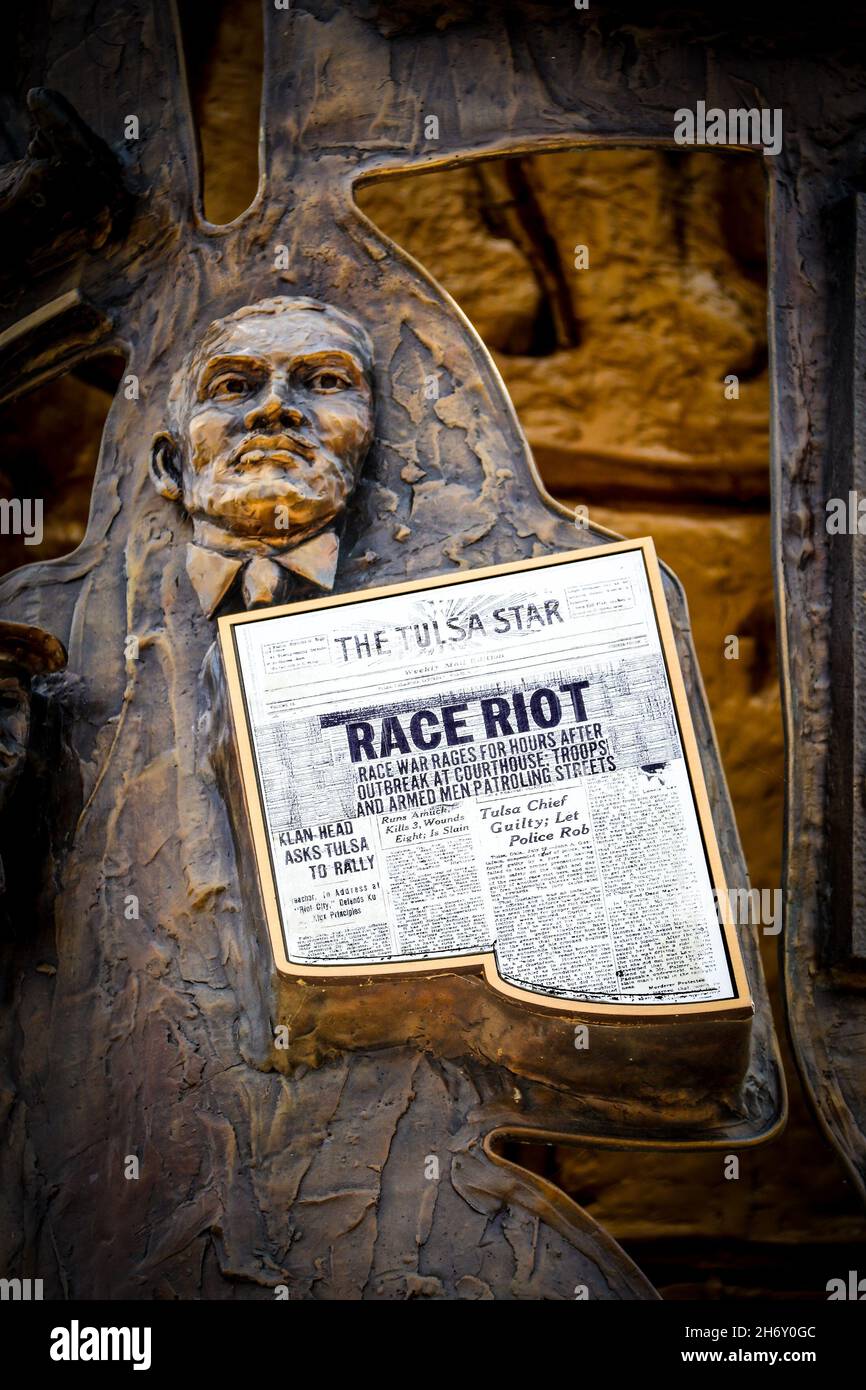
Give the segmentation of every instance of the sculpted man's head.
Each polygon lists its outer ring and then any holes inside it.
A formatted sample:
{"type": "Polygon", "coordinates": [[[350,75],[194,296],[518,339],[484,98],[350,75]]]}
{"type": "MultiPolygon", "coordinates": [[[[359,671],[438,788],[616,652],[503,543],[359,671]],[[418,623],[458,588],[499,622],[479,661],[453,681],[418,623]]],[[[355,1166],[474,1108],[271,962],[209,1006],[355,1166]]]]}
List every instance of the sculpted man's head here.
{"type": "Polygon", "coordinates": [[[66,664],[66,653],[61,643],[46,631],[24,624],[2,621],[0,625],[0,811],[8,799],[20,773],[27,755],[30,732],[31,683],[34,676],[53,674],[66,664]]]}
{"type": "Polygon", "coordinates": [[[282,297],[260,301],[211,324],[172,381],[169,399],[169,427],[154,438],[150,471],[160,493],[181,503],[192,518],[196,543],[216,549],[236,551],[286,548],[318,532],[342,512],[356,484],[373,435],[372,347],[365,329],[349,315],[311,299],[282,297]]]}

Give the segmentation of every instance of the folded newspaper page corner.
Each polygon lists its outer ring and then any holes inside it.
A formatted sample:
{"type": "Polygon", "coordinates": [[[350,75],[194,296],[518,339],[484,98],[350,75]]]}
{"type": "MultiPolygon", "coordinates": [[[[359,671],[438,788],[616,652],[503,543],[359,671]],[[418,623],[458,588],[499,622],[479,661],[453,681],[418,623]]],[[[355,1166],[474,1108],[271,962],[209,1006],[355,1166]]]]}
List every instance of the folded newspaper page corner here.
{"type": "Polygon", "coordinates": [[[455,969],[483,971],[492,988],[536,1007],[568,1012],[654,1017],[697,1012],[747,1015],[752,1007],[653,544],[646,539],[222,618],[220,634],[242,777],[276,966],[286,975],[334,979],[455,969]]]}

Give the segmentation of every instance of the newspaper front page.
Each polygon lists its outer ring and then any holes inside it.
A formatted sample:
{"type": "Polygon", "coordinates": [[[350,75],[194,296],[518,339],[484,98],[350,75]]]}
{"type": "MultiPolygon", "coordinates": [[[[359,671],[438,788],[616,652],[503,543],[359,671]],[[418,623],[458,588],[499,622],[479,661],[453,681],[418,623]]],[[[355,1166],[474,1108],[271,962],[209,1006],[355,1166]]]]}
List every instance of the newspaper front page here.
{"type": "Polygon", "coordinates": [[[500,978],[519,988],[568,1000],[643,1005],[720,1001],[734,997],[730,970],[642,552],[635,549],[417,590],[239,622],[231,628],[287,957],[295,965],[339,966],[446,960],[492,951],[500,978]]]}

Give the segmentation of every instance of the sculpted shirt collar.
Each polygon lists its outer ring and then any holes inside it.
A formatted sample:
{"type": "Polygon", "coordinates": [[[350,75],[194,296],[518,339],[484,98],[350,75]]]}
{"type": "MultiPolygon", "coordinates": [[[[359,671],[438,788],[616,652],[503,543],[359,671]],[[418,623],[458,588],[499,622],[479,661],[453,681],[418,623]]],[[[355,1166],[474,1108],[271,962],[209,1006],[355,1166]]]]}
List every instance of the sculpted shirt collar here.
{"type": "Polygon", "coordinates": [[[333,588],[339,550],[339,543],[335,530],[331,527],[290,550],[269,556],[240,557],[227,555],[192,543],[187,544],[186,569],[203,612],[210,619],[239,577],[244,607],[250,609],[279,602],[286,585],[287,574],[292,574],[327,591],[333,588]]]}

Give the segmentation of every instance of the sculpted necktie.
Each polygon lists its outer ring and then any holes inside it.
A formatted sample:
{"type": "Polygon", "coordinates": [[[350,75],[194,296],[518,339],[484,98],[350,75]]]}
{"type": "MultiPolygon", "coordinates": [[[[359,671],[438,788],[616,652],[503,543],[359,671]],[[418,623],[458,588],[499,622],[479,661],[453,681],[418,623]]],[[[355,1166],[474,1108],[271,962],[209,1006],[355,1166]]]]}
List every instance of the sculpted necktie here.
{"type": "Polygon", "coordinates": [[[339,549],[339,543],[334,530],[328,530],[282,554],[245,559],[226,555],[191,543],[187,545],[186,562],[187,573],[206,616],[211,618],[235,585],[239,582],[244,608],[251,609],[277,603],[285,596],[287,574],[291,574],[329,592],[333,587],[339,549]]]}

